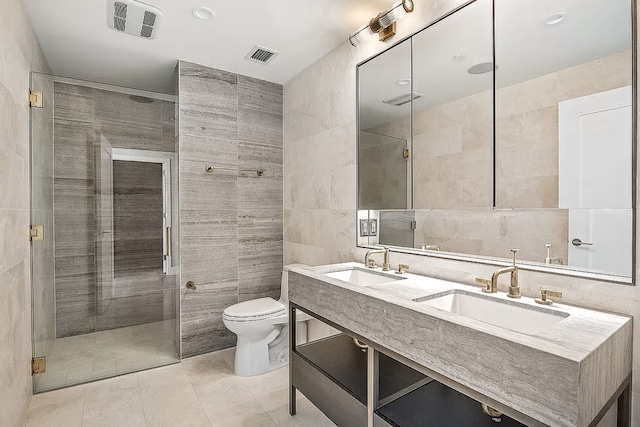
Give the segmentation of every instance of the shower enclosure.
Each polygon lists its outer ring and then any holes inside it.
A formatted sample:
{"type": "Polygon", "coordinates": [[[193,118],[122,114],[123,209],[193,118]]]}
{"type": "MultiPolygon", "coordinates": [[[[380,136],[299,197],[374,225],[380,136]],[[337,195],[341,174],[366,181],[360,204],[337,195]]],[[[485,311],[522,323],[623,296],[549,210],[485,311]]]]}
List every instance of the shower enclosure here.
{"type": "Polygon", "coordinates": [[[33,343],[34,358],[46,358],[46,372],[34,375],[34,391],[39,392],[177,362],[180,354],[178,334],[178,273],[179,257],[177,219],[178,193],[177,142],[175,128],[175,97],[33,73],[30,87],[41,92],[42,107],[31,107],[31,184],[33,343]]]}

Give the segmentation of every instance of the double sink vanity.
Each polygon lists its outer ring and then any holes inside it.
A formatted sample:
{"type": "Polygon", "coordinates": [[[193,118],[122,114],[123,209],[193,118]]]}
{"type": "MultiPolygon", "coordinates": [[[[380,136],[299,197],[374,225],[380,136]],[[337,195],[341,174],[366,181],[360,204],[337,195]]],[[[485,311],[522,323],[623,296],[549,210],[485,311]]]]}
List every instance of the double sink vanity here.
{"type": "Polygon", "coordinates": [[[512,425],[595,426],[617,401],[618,426],[629,426],[632,326],[631,318],[552,302],[510,295],[476,287],[403,272],[384,271],[357,263],[344,263],[289,271],[290,337],[295,337],[295,313],[301,311],[333,327],[342,333],[304,344],[291,343],[290,367],[291,413],[295,414],[295,394],[297,388],[339,426],[405,426],[413,425],[456,426],[512,425]]]}

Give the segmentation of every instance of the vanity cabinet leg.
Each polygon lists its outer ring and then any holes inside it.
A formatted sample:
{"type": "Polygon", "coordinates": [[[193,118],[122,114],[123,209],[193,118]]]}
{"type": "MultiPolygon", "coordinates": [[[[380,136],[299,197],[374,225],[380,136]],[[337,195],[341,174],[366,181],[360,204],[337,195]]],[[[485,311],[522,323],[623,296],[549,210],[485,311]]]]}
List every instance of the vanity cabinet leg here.
{"type": "Polygon", "coordinates": [[[290,386],[289,389],[289,412],[290,416],[295,416],[296,414],[296,389],[294,386],[290,386]]]}
{"type": "Polygon", "coordinates": [[[368,357],[367,372],[367,409],[368,427],[374,427],[374,414],[378,407],[379,399],[379,353],[373,347],[368,347],[367,352],[368,357]]]}
{"type": "Polygon", "coordinates": [[[631,427],[631,384],[629,383],[622,393],[618,398],[617,417],[617,427],[631,427]]]}
{"type": "Polygon", "coordinates": [[[296,349],[296,337],[297,333],[296,328],[296,308],[290,304],[289,311],[289,361],[290,361],[288,369],[289,369],[289,412],[290,416],[296,415],[296,389],[293,384],[293,373],[291,366],[291,362],[293,359],[293,354],[296,349]]]}

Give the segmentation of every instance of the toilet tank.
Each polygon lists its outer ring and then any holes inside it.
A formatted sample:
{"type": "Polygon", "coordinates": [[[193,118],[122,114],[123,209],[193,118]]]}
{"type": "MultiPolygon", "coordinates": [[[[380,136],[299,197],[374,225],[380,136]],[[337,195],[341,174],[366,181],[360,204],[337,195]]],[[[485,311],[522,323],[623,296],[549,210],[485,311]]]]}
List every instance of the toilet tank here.
{"type": "Polygon", "coordinates": [[[280,301],[287,306],[289,301],[288,298],[288,273],[290,268],[309,268],[309,266],[304,264],[291,264],[283,267],[281,282],[281,294],[280,301]]]}

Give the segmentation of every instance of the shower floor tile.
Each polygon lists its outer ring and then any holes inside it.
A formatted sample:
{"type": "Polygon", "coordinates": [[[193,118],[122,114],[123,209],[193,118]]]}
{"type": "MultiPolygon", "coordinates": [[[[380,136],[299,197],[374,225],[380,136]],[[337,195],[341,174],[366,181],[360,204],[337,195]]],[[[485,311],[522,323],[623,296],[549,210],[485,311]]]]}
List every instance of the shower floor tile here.
{"type": "Polygon", "coordinates": [[[178,362],[179,358],[176,349],[176,344],[173,340],[175,333],[175,319],[153,323],[58,339],[55,342],[47,358],[47,372],[36,377],[36,390],[42,391],[125,374],[178,362]]]}

